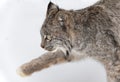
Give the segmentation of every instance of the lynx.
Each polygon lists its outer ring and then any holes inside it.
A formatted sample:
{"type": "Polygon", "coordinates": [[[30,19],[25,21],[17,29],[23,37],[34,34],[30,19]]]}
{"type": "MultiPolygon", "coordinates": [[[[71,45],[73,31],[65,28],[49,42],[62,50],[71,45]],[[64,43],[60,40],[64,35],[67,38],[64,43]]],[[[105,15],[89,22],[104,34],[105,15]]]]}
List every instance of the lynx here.
{"type": "Polygon", "coordinates": [[[120,82],[120,0],[101,0],[99,1],[93,5],[83,9],[79,10],[67,10],[60,8],[55,4],[51,2],[48,4],[48,8],[46,14],[46,18],[44,22],[40,31],[42,39],[41,43],[41,47],[48,51],[48,52],[42,55],[42,56],[22,65],[18,70],[18,73],[22,76],[26,76],[30,75],[34,72],[36,72],[54,65],[62,63],[75,61],[79,61],[84,58],[89,57],[101,63],[105,67],[107,75],[108,82],[120,82]]]}

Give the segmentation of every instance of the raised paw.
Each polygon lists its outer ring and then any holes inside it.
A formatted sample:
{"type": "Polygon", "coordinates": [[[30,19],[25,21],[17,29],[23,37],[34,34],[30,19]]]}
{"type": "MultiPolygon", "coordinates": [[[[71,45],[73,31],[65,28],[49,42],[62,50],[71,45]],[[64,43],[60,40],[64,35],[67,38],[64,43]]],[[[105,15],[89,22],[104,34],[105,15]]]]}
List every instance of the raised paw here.
{"type": "Polygon", "coordinates": [[[27,75],[23,72],[21,68],[18,68],[16,71],[18,75],[20,75],[22,77],[27,77],[29,75],[27,75]]]}

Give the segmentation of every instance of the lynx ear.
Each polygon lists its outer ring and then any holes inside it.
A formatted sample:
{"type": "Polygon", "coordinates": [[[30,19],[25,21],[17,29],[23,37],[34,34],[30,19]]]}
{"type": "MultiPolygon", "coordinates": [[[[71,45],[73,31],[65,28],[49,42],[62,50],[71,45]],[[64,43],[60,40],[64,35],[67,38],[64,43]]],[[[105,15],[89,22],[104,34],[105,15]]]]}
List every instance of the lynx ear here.
{"type": "Polygon", "coordinates": [[[59,7],[53,3],[51,2],[49,2],[47,10],[47,14],[52,10],[59,10],[59,7]]]}

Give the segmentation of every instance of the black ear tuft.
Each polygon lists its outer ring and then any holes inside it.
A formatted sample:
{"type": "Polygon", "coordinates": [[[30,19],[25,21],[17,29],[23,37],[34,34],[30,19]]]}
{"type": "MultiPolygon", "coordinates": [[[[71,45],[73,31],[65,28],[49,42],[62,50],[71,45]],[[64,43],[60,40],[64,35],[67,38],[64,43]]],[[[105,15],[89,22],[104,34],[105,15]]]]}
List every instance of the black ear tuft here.
{"type": "Polygon", "coordinates": [[[48,5],[47,12],[49,13],[50,10],[58,10],[59,8],[59,7],[50,1],[48,5]]]}
{"type": "Polygon", "coordinates": [[[56,5],[54,4],[50,1],[48,5],[48,9],[52,8],[52,6],[56,5]]]}

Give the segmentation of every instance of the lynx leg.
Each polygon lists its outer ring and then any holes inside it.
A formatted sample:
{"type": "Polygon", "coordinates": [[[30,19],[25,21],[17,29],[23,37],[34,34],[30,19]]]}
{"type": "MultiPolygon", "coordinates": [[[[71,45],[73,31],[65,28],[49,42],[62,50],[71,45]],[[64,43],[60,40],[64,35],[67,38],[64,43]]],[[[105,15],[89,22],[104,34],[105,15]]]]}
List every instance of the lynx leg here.
{"type": "Polygon", "coordinates": [[[26,76],[30,75],[34,72],[39,71],[45,68],[49,68],[48,67],[55,64],[67,62],[67,60],[64,53],[61,51],[57,51],[53,53],[51,52],[49,52],[44,54],[40,57],[33,60],[23,65],[17,70],[18,74],[20,74],[22,76],[26,76]]]}
{"type": "Polygon", "coordinates": [[[115,71],[111,70],[113,71],[108,71],[107,74],[107,82],[120,82],[120,79],[119,81],[116,77],[116,75],[115,71]]]}
{"type": "Polygon", "coordinates": [[[116,82],[114,78],[112,78],[109,76],[107,76],[107,82],[116,82]]]}

